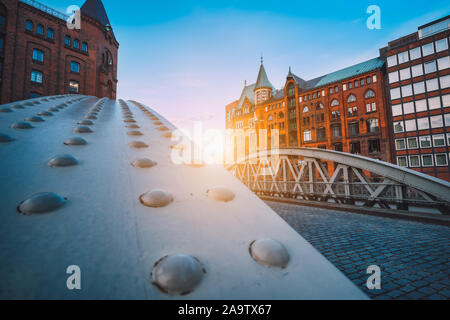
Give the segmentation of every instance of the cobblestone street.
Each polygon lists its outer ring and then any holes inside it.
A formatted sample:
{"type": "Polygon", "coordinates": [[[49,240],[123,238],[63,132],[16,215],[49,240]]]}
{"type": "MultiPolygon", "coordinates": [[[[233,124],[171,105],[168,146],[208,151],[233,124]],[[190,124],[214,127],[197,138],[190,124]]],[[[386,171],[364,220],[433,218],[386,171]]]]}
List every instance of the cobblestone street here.
{"type": "Polygon", "coordinates": [[[372,299],[450,299],[450,228],[443,226],[432,225],[415,222],[336,211],[272,202],[265,202],[270,206],[285,220],[372,299]],[[366,272],[369,265],[378,265],[381,269],[381,290],[368,290],[366,286],[367,279],[370,275],[366,272]]]}

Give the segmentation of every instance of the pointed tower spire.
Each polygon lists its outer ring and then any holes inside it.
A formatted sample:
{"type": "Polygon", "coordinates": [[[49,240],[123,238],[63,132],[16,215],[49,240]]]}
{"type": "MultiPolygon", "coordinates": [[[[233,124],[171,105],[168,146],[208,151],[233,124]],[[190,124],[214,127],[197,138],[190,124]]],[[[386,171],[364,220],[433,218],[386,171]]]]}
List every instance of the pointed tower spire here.
{"type": "Polygon", "coordinates": [[[270,82],[268,78],[263,64],[263,60],[261,56],[261,64],[259,72],[255,86],[255,90],[259,89],[260,88],[269,88],[273,89],[274,88],[272,84],[270,82]]]}
{"type": "Polygon", "coordinates": [[[86,1],[81,8],[81,12],[86,15],[96,20],[100,23],[105,27],[111,28],[109,19],[108,18],[106,11],[101,0],[86,0],[86,1]]]}

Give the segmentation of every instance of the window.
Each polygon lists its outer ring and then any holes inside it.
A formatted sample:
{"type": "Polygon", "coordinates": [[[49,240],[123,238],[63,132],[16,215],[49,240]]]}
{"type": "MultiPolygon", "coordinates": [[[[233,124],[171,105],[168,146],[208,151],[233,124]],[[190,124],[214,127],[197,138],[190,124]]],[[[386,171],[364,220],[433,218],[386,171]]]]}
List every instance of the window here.
{"type": "Polygon", "coordinates": [[[418,126],[418,130],[425,130],[429,129],[429,122],[428,118],[424,117],[426,118],[418,118],[417,121],[418,126]]]}
{"type": "Polygon", "coordinates": [[[410,56],[411,60],[413,60],[417,59],[421,57],[421,52],[420,47],[416,47],[418,48],[411,49],[410,52],[410,56]]]}
{"type": "Polygon", "coordinates": [[[408,51],[404,51],[406,52],[399,53],[398,56],[398,63],[401,64],[409,61],[408,51]]]}
{"type": "Polygon", "coordinates": [[[324,116],[324,114],[322,113],[318,114],[316,116],[316,121],[317,123],[321,123],[325,121],[324,116]]]}
{"type": "Polygon", "coordinates": [[[447,76],[440,77],[440,81],[441,89],[444,89],[450,87],[450,75],[445,75],[447,76]]]}
{"type": "Polygon", "coordinates": [[[405,150],[406,148],[405,139],[399,139],[395,140],[395,142],[396,150],[401,151],[401,150],[405,150]]]}
{"type": "Polygon", "coordinates": [[[310,110],[309,110],[308,106],[305,106],[303,109],[303,113],[309,113],[310,110]]]}
{"type": "Polygon", "coordinates": [[[390,92],[391,96],[391,100],[400,99],[401,95],[400,94],[400,88],[393,88],[395,89],[391,89],[390,92]]]}
{"type": "Polygon", "coordinates": [[[366,100],[367,99],[376,97],[375,96],[375,92],[372,90],[368,90],[365,95],[366,100]]]}
{"type": "Polygon", "coordinates": [[[369,84],[371,83],[371,77],[367,77],[366,79],[366,83],[369,84]]]}
{"type": "Polygon", "coordinates": [[[379,152],[381,152],[380,140],[378,139],[374,139],[376,140],[369,140],[368,142],[369,154],[381,153],[379,152]]]}
{"type": "Polygon", "coordinates": [[[414,109],[414,103],[412,102],[408,102],[410,103],[405,103],[403,104],[404,114],[410,114],[415,112],[414,109]]]}
{"type": "Polygon", "coordinates": [[[448,46],[447,39],[446,38],[436,41],[436,51],[439,52],[443,51],[448,49],[448,46]]]}
{"type": "Polygon", "coordinates": [[[410,120],[406,120],[405,123],[405,128],[406,132],[415,131],[416,131],[416,120],[414,119],[410,120]]]}
{"type": "Polygon", "coordinates": [[[430,117],[431,127],[434,128],[439,128],[443,127],[443,119],[441,115],[437,115],[439,116],[434,116],[430,117]]]}
{"type": "Polygon", "coordinates": [[[356,96],[352,94],[348,97],[348,103],[356,102],[356,96]]]}
{"type": "Polygon", "coordinates": [[[425,92],[425,82],[421,81],[423,82],[418,82],[413,84],[414,90],[414,94],[416,95],[421,94],[425,92]]]}
{"type": "Polygon", "coordinates": [[[417,77],[423,75],[423,69],[422,64],[419,64],[411,67],[412,73],[412,77],[417,77]]]}
{"type": "Polygon", "coordinates": [[[339,92],[339,89],[337,85],[334,89],[336,94],[337,93],[339,92]]]}
{"type": "Polygon", "coordinates": [[[430,167],[434,165],[433,162],[433,156],[431,155],[422,155],[422,163],[424,167],[430,167]]]}
{"type": "Polygon", "coordinates": [[[401,70],[400,71],[400,80],[406,80],[411,78],[411,72],[409,67],[401,70]]]}
{"type": "Polygon", "coordinates": [[[398,105],[393,105],[392,108],[392,112],[393,116],[398,116],[403,114],[402,107],[402,105],[400,104],[396,104],[398,105]]]}
{"type": "Polygon", "coordinates": [[[3,52],[4,46],[4,40],[1,36],[0,38],[0,52],[3,52]]]}
{"type": "Polygon", "coordinates": [[[392,56],[387,57],[387,61],[388,67],[391,67],[397,65],[397,57],[396,55],[392,55],[392,56]]]}
{"type": "Polygon", "coordinates": [[[65,44],[66,46],[70,46],[71,44],[71,40],[70,36],[65,36],[65,44]]]}
{"type": "Polygon", "coordinates": [[[343,150],[343,145],[340,143],[334,145],[334,150],[337,151],[342,152],[343,150]]]}
{"type": "Polygon", "coordinates": [[[26,23],[26,29],[27,31],[31,31],[31,33],[34,29],[34,25],[32,21],[31,20],[27,20],[26,23]]]}
{"type": "Polygon", "coordinates": [[[353,83],[351,82],[348,83],[348,88],[351,89],[353,88],[353,83]]]}
{"type": "Polygon", "coordinates": [[[355,88],[359,87],[359,81],[355,80],[357,81],[354,81],[354,86],[355,88]]]}
{"type": "Polygon", "coordinates": [[[426,81],[427,91],[428,92],[432,91],[437,90],[439,89],[438,82],[437,78],[435,78],[426,81]]]}
{"type": "Polygon", "coordinates": [[[415,101],[416,108],[416,112],[426,111],[427,109],[427,101],[424,99],[420,100],[415,101]]]}
{"type": "Polygon", "coordinates": [[[444,115],[445,119],[445,125],[448,127],[450,127],[450,113],[448,113],[444,115]]]}
{"type": "Polygon", "coordinates": [[[295,88],[294,84],[291,83],[288,87],[288,96],[290,97],[295,95],[295,88]]]}
{"type": "Polygon", "coordinates": [[[431,73],[436,72],[436,61],[429,61],[431,62],[427,62],[424,64],[425,70],[425,74],[427,74],[431,73]]]}
{"type": "Polygon", "coordinates": [[[360,154],[361,152],[361,147],[360,142],[354,142],[350,143],[350,152],[353,154],[360,154]]]}
{"type": "Polygon", "coordinates": [[[441,58],[437,60],[438,68],[439,70],[443,70],[449,68],[450,68],[450,56],[446,56],[446,57],[441,58]]]}
{"type": "Polygon", "coordinates": [[[418,155],[411,155],[413,156],[409,156],[409,164],[411,168],[421,167],[420,166],[420,159],[418,155]]]}
{"type": "Polygon", "coordinates": [[[316,106],[316,110],[323,110],[324,108],[324,107],[322,103],[318,103],[316,106]]]}
{"type": "Polygon", "coordinates": [[[310,141],[312,140],[311,131],[307,130],[309,131],[304,131],[303,133],[304,141],[310,141]]]}
{"type": "Polygon", "coordinates": [[[73,44],[74,48],[79,49],[80,45],[80,41],[77,39],[75,39],[73,44]]]}
{"type": "Polygon", "coordinates": [[[54,37],[54,33],[53,29],[49,28],[47,30],[47,38],[49,39],[53,39],[54,37]]]}
{"type": "Polygon", "coordinates": [[[394,125],[394,132],[396,133],[400,133],[404,132],[404,126],[403,121],[399,121],[401,122],[395,122],[394,125]]]}
{"type": "Polygon", "coordinates": [[[317,140],[321,141],[326,139],[326,129],[324,128],[318,128],[317,131],[317,140]]]}
{"type": "Polygon", "coordinates": [[[402,86],[401,91],[402,91],[402,95],[403,97],[407,97],[412,96],[413,92],[412,94],[412,86],[410,85],[405,85],[407,86],[402,86]]]}
{"type": "Polygon", "coordinates": [[[44,60],[44,52],[38,49],[33,49],[33,53],[32,58],[34,61],[43,62],[44,60]]]}
{"type": "Polygon", "coordinates": [[[80,64],[74,61],[71,61],[70,67],[70,71],[72,72],[79,73],[80,71],[80,64]]]}
{"type": "Polygon", "coordinates": [[[370,119],[366,121],[367,127],[367,132],[370,133],[375,133],[379,131],[379,120],[377,119],[370,119]]]}
{"type": "Polygon", "coordinates": [[[333,111],[332,110],[331,115],[332,120],[339,120],[340,118],[340,111],[333,111]]]}
{"type": "Polygon", "coordinates": [[[340,125],[335,125],[331,126],[332,135],[334,138],[338,138],[342,136],[341,125],[339,124],[340,125]]]}
{"type": "Polygon", "coordinates": [[[431,148],[432,145],[431,138],[430,136],[421,136],[419,137],[420,147],[423,148],[431,148]]]}
{"type": "Polygon", "coordinates": [[[43,25],[39,24],[37,26],[36,33],[39,35],[43,35],[44,33],[44,29],[43,25]]]}
{"type": "Polygon", "coordinates": [[[448,164],[447,154],[436,154],[435,157],[436,162],[436,166],[447,166],[448,164]]]}
{"type": "Polygon", "coordinates": [[[407,141],[408,149],[418,149],[418,141],[417,137],[412,137],[414,138],[408,138],[407,141]]]}
{"type": "Polygon", "coordinates": [[[398,71],[393,71],[395,72],[390,72],[389,75],[389,83],[391,83],[391,84],[399,81],[399,75],[398,71]]]}
{"type": "Polygon", "coordinates": [[[445,147],[446,145],[445,137],[444,134],[440,134],[438,135],[434,135],[433,137],[433,141],[434,147],[445,147]]]}
{"type": "Polygon", "coordinates": [[[330,88],[329,91],[330,94],[333,94],[333,88],[330,88]]]}
{"type": "Polygon", "coordinates": [[[76,81],[72,80],[71,82],[70,80],[69,87],[69,91],[72,93],[79,93],[79,83],[76,81]]]}
{"type": "Polygon", "coordinates": [[[43,75],[42,72],[35,70],[34,69],[31,73],[31,81],[37,83],[41,84],[43,79],[43,75]]]}
{"type": "Polygon", "coordinates": [[[365,81],[366,80],[362,79],[360,81],[361,86],[364,86],[365,85],[365,81]]]}
{"type": "Polygon", "coordinates": [[[428,43],[430,44],[427,44],[423,46],[422,45],[423,56],[427,56],[433,54],[434,52],[434,48],[433,43],[428,43]]]}
{"type": "Polygon", "coordinates": [[[407,158],[403,156],[401,157],[397,157],[397,165],[401,167],[405,167],[409,166],[407,164],[407,158]]]}
{"type": "Polygon", "coordinates": [[[448,133],[447,136],[447,145],[450,146],[450,133],[448,133]]]}
{"type": "Polygon", "coordinates": [[[82,45],[82,51],[87,52],[88,50],[88,44],[85,42],[83,42],[82,45]]]}
{"type": "Polygon", "coordinates": [[[428,105],[430,110],[438,109],[441,108],[441,101],[439,96],[431,98],[428,99],[428,105]]]}
{"type": "Polygon", "coordinates": [[[339,106],[339,101],[337,99],[333,99],[331,103],[331,107],[339,106]]]}
{"type": "Polygon", "coordinates": [[[357,122],[353,123],[351,123],[348,125],[349,131],[349,135],[353,137],[354,136],[358,136],[359,134],[359,123],[357,122]]]}

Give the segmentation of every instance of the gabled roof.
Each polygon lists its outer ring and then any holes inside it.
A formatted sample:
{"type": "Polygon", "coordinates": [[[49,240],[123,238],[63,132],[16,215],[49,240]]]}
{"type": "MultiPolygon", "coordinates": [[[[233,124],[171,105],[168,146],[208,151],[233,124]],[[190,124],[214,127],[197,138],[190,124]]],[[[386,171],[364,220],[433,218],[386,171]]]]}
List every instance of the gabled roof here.
{"type": "Polygon", "coordinates": [[[257,79],[254,90],[255,89],[264,88],[272,88],[273,91],[275,89],[268,79],[265,69],[263,64],[261,62],[261,64],[257,79]]]}
{"type": "Polygon", "coordinates": [[[102,24],[103,26],[110,25],[110,23],[105,9],[101,0],[86,0],[86,1],[81,8],[81,12],[86,15],[96,20],[102,24]]]}
{"type": "Polygon", "coordinates": [[[243,90],[237,106],[237,108],[241,108],[242,107],[246,97],[253,105],[255,103],[254,98],[254,91],[256,84],[250,84],[252,85],[245,86],[243,90]]]}

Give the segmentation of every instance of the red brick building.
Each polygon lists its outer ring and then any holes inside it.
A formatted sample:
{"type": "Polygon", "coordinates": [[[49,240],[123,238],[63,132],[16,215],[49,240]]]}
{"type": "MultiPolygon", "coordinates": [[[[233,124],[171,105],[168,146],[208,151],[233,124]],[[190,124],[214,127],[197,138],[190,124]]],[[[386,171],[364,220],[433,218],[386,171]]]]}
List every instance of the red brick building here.
{"type": "Polygon", "coordinates": [[[450,56],[449,51],[450,29],[450,15],[418,28],[418,31],[389,43],[387,47],[381,49],[380,54],[386,60],[388,69],[385,82],[387,87],[393,127],[394,145],[393,151],[394,153],[393,162],[401,166],[405,167],[450,181],[450,56]]]}
{"type": "Polygon", "coordinates": [[[239,102],[227,106],[226,127],[246,130],[254,128],[268,130],[268,140],[273,130],[278,130],[280,139],[280,146],[320,148],[347,152],[371,157],[385,161],[391,161],[391,131],[384,84],[384,60],[375,58],[339,71],[307,81],[297,76],[290,69],[283,89],[275,90],[268,80],[264,66],[261,65],[257,82],[244,88],[239,102]],[[266,92],[258,97],[261,86],[266,92]],[[260,85],[262,73],[265,84],[260,85]]]}
{"type": "Polygon", "coordinates": [[[81,30],[70,30],[67,26],[67,16],[33,0],[0,0],[0,103],[6,103],[37,96],[44,96],[69,93],[75,93],[112,98],[116,98],[117,78],[118,44],[101,0],[87,0],[81,8],[81,30]]]}

